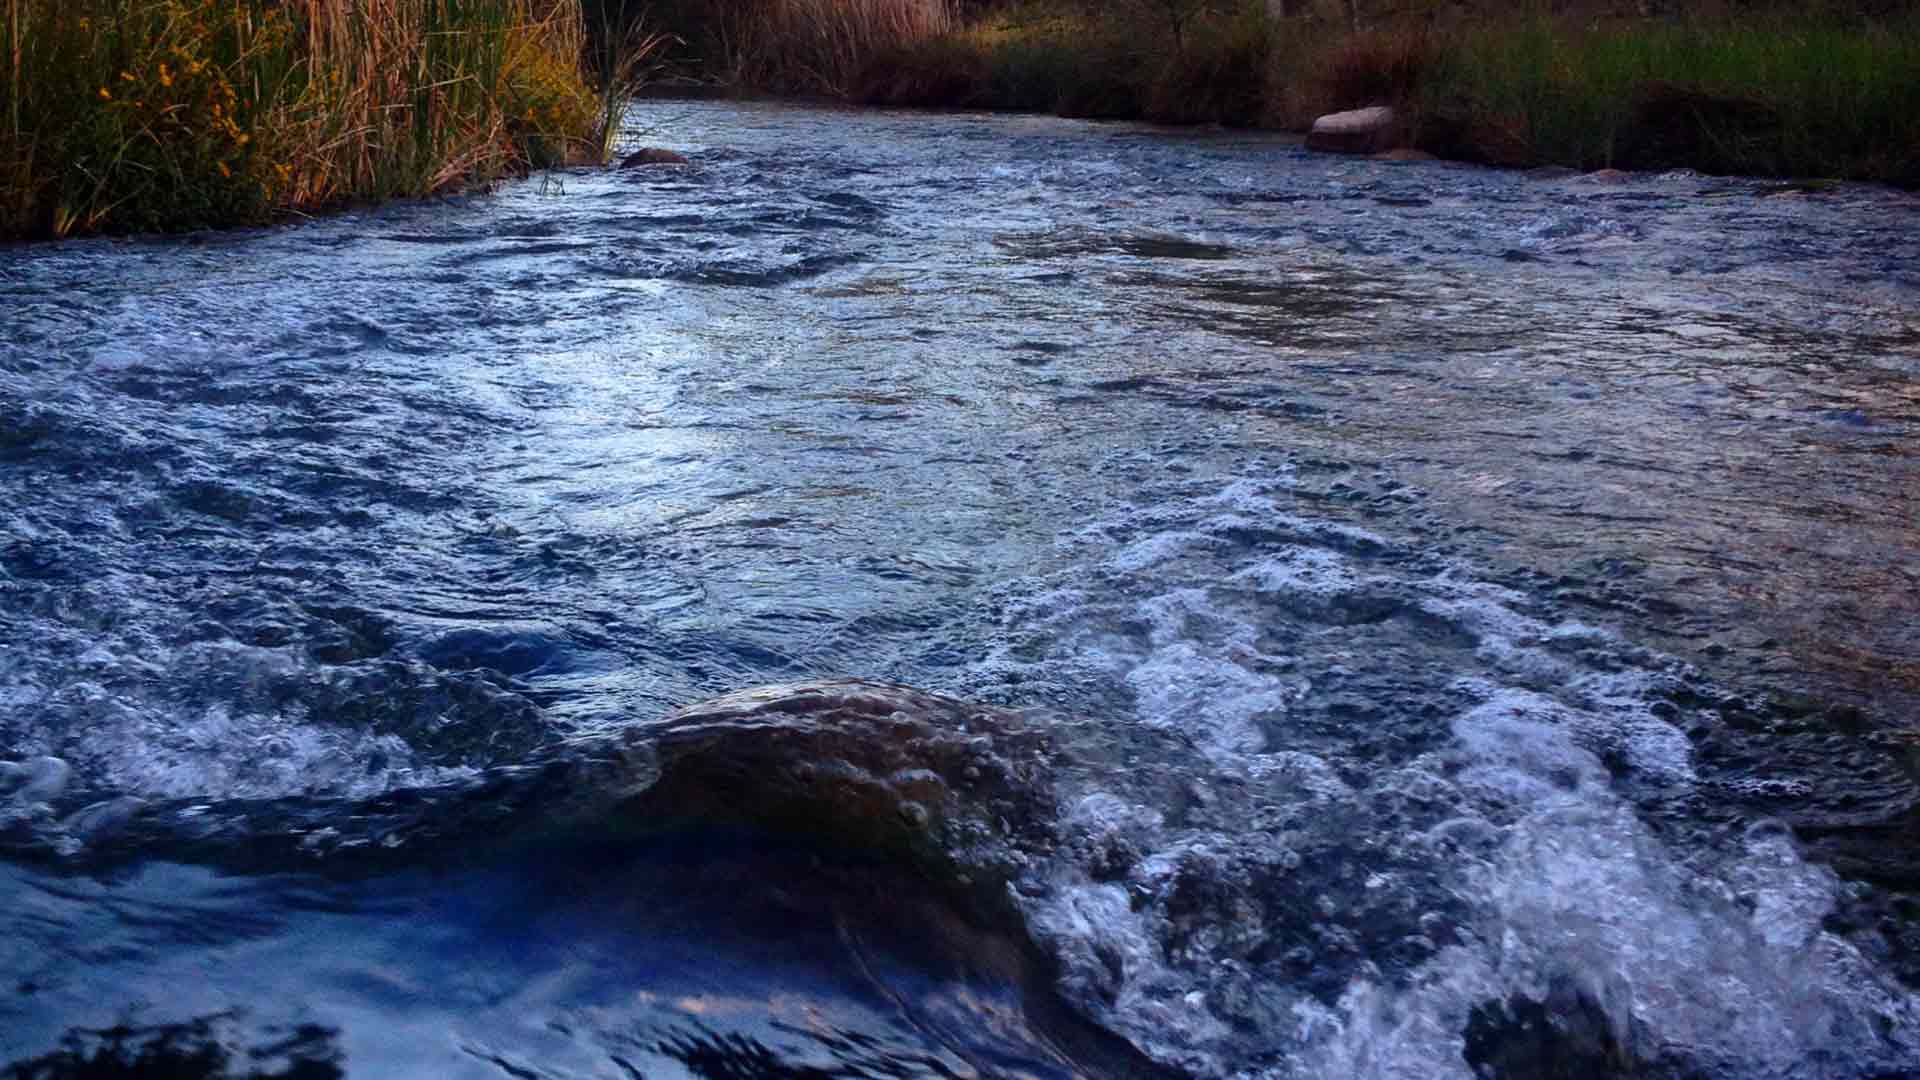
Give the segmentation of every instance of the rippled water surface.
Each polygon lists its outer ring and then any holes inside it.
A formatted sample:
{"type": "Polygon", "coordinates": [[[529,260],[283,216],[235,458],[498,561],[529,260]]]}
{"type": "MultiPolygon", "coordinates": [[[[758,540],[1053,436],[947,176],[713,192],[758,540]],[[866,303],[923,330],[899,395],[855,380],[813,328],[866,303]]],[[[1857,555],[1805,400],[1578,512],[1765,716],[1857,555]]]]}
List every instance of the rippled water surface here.
{"type": "Polygon", "coordinates": [[[1420,1076],[1892,1077],[1920,1073],[1920,458],[1920,199],[1868,186],[1813,192],[1677,173],[1622,182],[1311,156],[1286,140],[1057,121],[657,102],[641,116],[693,166],[567,174],[468,200],[401,206],[262,233],[0,250],[0,845],[0,1056],[24,1076],[76,1075],[82,1061],[176,1061],[213,1076],[1420,1076]],[[804,696],[750,721],[672,710],[750,685],[845,676],[915,685],[973,705],[861,704],[851,728],[804,696]]]}

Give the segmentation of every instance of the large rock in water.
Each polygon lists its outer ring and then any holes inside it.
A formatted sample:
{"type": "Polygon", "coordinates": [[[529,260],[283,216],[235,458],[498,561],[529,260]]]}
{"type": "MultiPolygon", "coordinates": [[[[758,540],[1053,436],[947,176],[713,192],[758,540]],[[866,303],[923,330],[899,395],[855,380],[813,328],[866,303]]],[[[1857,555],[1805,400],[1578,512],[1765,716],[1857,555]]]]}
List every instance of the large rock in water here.
{"type": "MultiPolygon", "coordinates": [[[[363,800],[309,799],[144,802],[132,798],[87,806],[46,806],[32,814],[10,814],[0,801],[0,852],[109,864],[161,848],[188,862],[243,863],[251,870],[330,857],[360,863],[418,860],[422,852],[475,851],[510,838],[606,827],[648,831],[740,827],[781,833],[831,849],[916,868],[949,889],[990,899],[1032,859],[1051,851],[1055,839],[1054,764],[1061,751],[1014,712],[898,686],[857,680],[823,680],[765,686],[724,695],[618,731],[581,736],[516,764],[497,766],[466,780],[428,788],[395,790],[363,800]]],[[[0,796],[25,792],[39,802],[56,799],[66,780],[63,762],[0,763],[0,796]]]]}
{"type": "Polygon", "coordinates": [[[1055,818],[1050,771],[1053,749],[1044,735],[1027,727],[1017,714],[903,687],[854,679],[760,686],[700,703],[624,733],[625,775],[645,788],[636,800],[642,817],[652,822],[738,823],[798,832],[872,851],[889,850],[942,864],[960,873],[1004,875],[1025,855],[1048,845],[1055,818]]]}
{"type": "Polygon", "coordinates": [[[1375,154],[1391,149],[1398,139],[1398,127],[1396,113],[1389,107],[1378,106],[1324,115],[1315,120],[1305,143],[1309,150],[1359,154],[1375,154]]]}
{"type": "Polygon", "coordinates": [[[620,168],[631,168],[655,165],[690,165],[689,159],[680,153],[662,148],[649,147],[641,149],[626,156],[620,163],[620,168]]]}

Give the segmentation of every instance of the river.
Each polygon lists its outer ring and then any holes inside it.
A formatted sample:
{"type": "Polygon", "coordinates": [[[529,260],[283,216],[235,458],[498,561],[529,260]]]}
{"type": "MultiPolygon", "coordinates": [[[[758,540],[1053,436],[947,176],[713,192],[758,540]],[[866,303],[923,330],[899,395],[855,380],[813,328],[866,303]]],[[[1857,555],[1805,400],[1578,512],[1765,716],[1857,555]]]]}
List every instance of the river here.
{"type": "Polygon", "coordinates": [[[631,135],[685,150],[692,166],[560,173],[473,197],[385,207],[268,231],[0,249],[0,1057],[17,1075],[500,1076],[1895,1077],[1920,1070],[1920,197],[1870,186],[1814,187],[1676,174],[1599,178],[1308,155],[1289,138],[1056,120],[652,100],[631,135]],[[799,687],[699,705],[768,682],[799,687]]]}

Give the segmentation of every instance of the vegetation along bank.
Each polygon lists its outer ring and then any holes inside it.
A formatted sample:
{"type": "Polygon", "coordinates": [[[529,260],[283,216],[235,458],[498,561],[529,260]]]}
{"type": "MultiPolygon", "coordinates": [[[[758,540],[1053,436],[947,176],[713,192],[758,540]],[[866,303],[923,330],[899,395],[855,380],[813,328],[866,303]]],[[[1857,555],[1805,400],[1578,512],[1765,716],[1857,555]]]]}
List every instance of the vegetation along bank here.
{"type": "Polygon", "coordinates": [[[678,74],[754,92],[822,97],[866,104],[1053,112],[1071,116],[1304,130],[1320,114],[1375,105],[1394,106],[1402,145],[1454,159],[1514,166],[1643,169],[1689,167],[1712,173],[1865,179],[1920,186],[1920,9],[1906,2],[1740,2],[1728,0],[921,0],[587,0],[598,12],[676,36],[671,58],[678,74]]]}
{"type": "Polygon", "coordinates": [[[88,232],[119,233],[251,224],[355,201],[428,195],[550,165],[604,158],[624,104],[626,56],[604,35],[589,35],[579,0],[0,0],[0,239],[54,238],[88,232]]]}

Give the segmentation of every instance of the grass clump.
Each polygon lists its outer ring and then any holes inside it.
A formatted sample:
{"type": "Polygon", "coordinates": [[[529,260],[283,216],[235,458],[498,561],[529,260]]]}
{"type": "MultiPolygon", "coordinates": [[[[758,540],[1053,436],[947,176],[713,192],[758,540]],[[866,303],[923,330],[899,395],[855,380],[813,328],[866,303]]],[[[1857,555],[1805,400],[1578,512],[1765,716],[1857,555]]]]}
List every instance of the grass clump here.
{"type": "Polygon", "coordinates": [[[608,95],[596,94],[587,77],[584,26],[577,0],[3,0],[5,70],[0,79],[0,237],[45,238],[88,232],[120,233],[261,223],[280,213],[314,211],[347,201],[422,196],[535,168],[594,158],[618,118],[608,95]]]}

